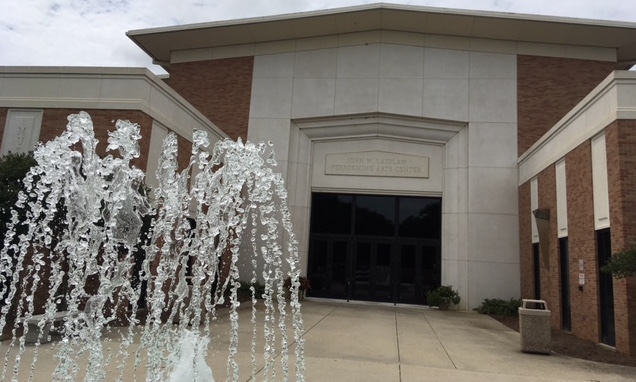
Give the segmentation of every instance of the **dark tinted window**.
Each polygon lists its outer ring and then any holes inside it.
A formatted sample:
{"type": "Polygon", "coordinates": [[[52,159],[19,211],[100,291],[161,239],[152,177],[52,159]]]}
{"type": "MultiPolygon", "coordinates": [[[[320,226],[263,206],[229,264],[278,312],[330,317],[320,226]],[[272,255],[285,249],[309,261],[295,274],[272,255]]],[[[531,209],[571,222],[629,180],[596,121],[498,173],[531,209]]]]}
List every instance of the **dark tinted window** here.
{"type": "Polygon", "coordinates": [[[395,206],[395,198],[384,196],[356,196],[356,215],[355,234],[362,235],[385,236],[394,236],[395,206]]]}
{"type": "Polygon", "coordinates": [[[399,200],[399,236],[403,237],[439,239],[441,235],[441,200],[434,198],[424,198],[402,197],[399,200]]]}
{"type": "Polygon", "coordinates": [[[340,234],[349,234],[351,230],[352,195],[343,195],[323,193],[314,193],[312,196],[312,205],[313,203],[311,222],[311,231],[315,233],[340,234]]]}

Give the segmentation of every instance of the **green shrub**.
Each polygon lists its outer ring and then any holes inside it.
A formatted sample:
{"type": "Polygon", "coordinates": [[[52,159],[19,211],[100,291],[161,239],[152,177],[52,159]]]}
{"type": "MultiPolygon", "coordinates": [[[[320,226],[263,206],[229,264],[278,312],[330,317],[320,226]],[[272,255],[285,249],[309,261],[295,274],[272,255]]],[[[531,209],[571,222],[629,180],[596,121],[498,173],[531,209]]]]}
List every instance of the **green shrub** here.
{"type": "MultiPolygon", "coordinates": [[[[18,199],[18,193],[24,189],[23,179],[32,166],[37,164],[32,153],[22,154],[8,153],[0,158],[0,249],[4,248],[4,240],[7,229],[6,225],[11,221],[11,210],[15,208],[18,215],[18,221],[24,221],[27,212],[27,208],[17,209],[15,205],[18,199]]],[[[19,235],[26,233],[27,228],[23,226],[17,226],[14,242],[17,242],[19,235]]],[[[5,283],[9,284],[11,279],[12,275],[8,274],[2,274],[0,278],[5,278],[5,283]]],[[[0,297],[0,306],[5,304],[6,294],[0,297]]],[[[13,252],[9,252],[9,255],[16,256],[13,252]]]]}
{"type": "MultiPolygon", "coordinates": [[[[237,299],[240,301],[246,301],[251,300],[252,296],[252,292],[251,287],[253,286],[255,290],[255,295],[256,299],[261,299],[265,291],[265,286],[259,282],[251,283],[243,281],[239,281],[240,285],[237,291],[237,299]]],[[[226,300],[230,300],[229,299],[231,292],[231,288],[228,287],[225,291],[226,300]]]]}
{"type": "Polygon", "coordinates": [[[485,299],[479,307],[475,309],[478,313],[483,314],[490,314],[504,316],[518,316],[518,309],[522,304],[522,300],[520,299],[511,298],[510,300],[498,299],[485,299]]]}
{"type": "Polygon", "coordinates": [[[453,290],[452,286],[441,286],[427,293],[427,302],[429,306],[440,306],[440,304],[444,304],[448,305],[453,304],[458,304],[461,299],[457,291],[453,290]]]}
{"type": "Polygon", "coordinates": [[[434,291],[429,291],[427,294],[427,302],[430,307],[439,306],[441,299],[439,295],[439,294],[434,291]]]}
{"type": "MultiPolygon", "coordinates": [[[[25,189],[23,181],[30,169],[37,164],[32,152],[26,153],[13,153],[9,152],[0,158],[0,234],[3,240],[7,230],[6,224],[11,221],[11,210],[13,209],[17,212],[18,222],[25,222],[29,207],[29,202],[34,201],[35,195],[27,195],[27,201],[24,208],[17,208],[15,205],[18,199],[19,192],[25,189]]],[[[54,240],[59,237],[66,227],[66,222],[64,218],[66,209],[62,198],[56,207],[57,212],[49,226],[52,231],[54,240]]],[[[29,227],[19,224],[14,228],[16,233],[14,239],[17,244],[19,236],[27,231],[29,227]]],[[[5,243],[0,239],[0,249],[5,243]]],[[[32,181],[37,181],[37,175],[32,181]]]]}
{"type": "Polygon", "coordinates": [[[636,275],[636,244],[632,244],[618,253],[613,254],[609,261],[605,266],[601,267],[601,271],[612,274],[612,276],[618,279],[625,278],[636,275]]]}
{"type": "MultiPolygon", "coordinates": [[[[33,157],[33,153],[23,154],[8,153],[0,158],[0,231],[3,240],[6,229],[6,225],[11,219],[11,209],[15,208],[15,204],[18,198],[18,193],[24,189],[23,180],[30,168],[37,164],[33,157]]],[[[21,221],[26,215],[26,210],[17,210],[21,221]]],[[[0,239],[0,249],[4,243],[0,239]]]]}

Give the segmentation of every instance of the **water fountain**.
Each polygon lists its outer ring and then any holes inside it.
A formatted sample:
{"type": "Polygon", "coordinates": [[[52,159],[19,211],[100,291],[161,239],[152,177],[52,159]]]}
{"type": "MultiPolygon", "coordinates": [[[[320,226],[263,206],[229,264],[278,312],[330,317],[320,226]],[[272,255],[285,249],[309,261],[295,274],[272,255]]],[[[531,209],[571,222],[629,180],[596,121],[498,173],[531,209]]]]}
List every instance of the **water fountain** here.
{"type": "Polygon", "coordinates": [[[212,333],[210,329],[221,305],[226,304],[231,323],[227,363],[228,379],[239,380],[237,356],[240,280],[263,281],[265,292],[259,297],[251,286],[252,356],[252,379],[273,380],[304,380],[302,321],[298,299],[298,256],[282,177],[270,168],[276,164],[271,145],[218,141],[210,152],[206,151],[210,143],[204,131],[194,131],[190,161],[182,171],[178,171],[176,135],[169,135],[164,142],[157,172],[158,183],[151,202],[143,185],[144,173],[130,164],[139,154],[139,126],[127,121],[116,121],[116,131],[109,133],[107,151],[119,151],[119,155],[97,156],[97,142],[89,114],[70,115],[66,132],[52,141],[38,146],[34,155],[38,163],[24,179],[25,191],[20,194],[17,207],[28,209],[24,220],[14,210],[0,257],[0,296],[8,296],[0,318],[0,333],[9,323],[6,317],[16,317],[0,380],[18,380],[28,332],[35,318],[39,331],[34,348],[29,380],[33,379],[39,348],[48,341],[47,324],[63,316],[57,355],[59,362],[51,377],[55,380],[105,381],[108,366],[117,365],[118,376],[109,375],[108,380],[127,380],[126,365],[132,361],[136,373],[144,367],[146,381],[181,380],[213,381],[212,372],[205,362],[212,333]],[[118,320],[127,321],[114,350],[105,343],[104,333],[118,320]],[[285,276],[293,279],[290,303],[284,299],[283,284],[285,276]],[[258,366],[255,351],[258,341],[264,341],[262,366],[258,366]],[[248,275],[238,264],[240,259],[252,266],[248,275]],[[257,314],[263,322],[262,337],[257,333],[257,314]],[[153,218],[149,229],[144,229],[144,219],[153,218]],[[293,338],[288,338],[288,322],[293,326],[293,338]],[[146,309],[138,304],[145,292],[146,309]],[[142,230],[148,233],[147,240],[140,240],[142,230]],[[290,366],[290,352],[295,361],[290,366]]]}

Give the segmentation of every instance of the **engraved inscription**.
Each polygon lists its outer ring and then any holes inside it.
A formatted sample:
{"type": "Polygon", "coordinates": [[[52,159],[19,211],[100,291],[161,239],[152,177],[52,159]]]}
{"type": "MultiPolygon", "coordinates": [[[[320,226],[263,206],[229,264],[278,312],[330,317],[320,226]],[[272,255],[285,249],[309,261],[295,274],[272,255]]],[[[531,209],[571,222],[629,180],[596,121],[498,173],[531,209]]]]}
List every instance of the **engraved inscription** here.
{"type": "Polygon", "coordinates": [[[16,144],[18,148],[23,149],[25,144],[25,140],[28,126],[20,125],[18,127],[17,125],[17,130],[15,139],[17,143],[16,144]]]}
{"type": "Polygon", "coordinates": [[[339,154],[327,154],[325,160],[325,174],[330,175],[376,176],[391,177],[424,178],[429,178],[429,157],[375,151],[367,152],[345,153],[339,154]]]}

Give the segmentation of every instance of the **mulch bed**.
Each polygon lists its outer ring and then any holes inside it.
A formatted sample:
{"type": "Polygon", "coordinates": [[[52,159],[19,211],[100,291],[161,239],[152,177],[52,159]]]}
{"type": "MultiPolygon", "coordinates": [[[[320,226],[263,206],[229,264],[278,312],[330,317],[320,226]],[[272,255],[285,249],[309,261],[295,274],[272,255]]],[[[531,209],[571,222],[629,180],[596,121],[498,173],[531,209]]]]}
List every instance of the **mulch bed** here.
{"type": "MultiPolygon", "coordinates": [[[[634,367],[636,367],[636,357],[631,357],[626,355],[604,347],[587,340],[582,339],[562,330],[552,328],[552,351],[558,354],[591,361],[634,367]]],[[[490,316],[513,330],[519,332],[519,317],[513,317],[490,315],[490,316]]]]}

